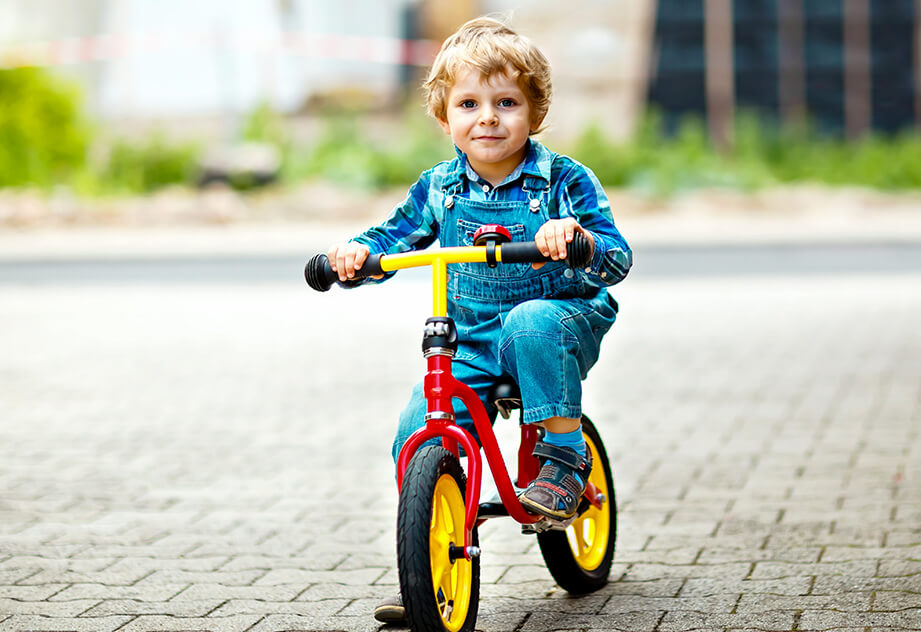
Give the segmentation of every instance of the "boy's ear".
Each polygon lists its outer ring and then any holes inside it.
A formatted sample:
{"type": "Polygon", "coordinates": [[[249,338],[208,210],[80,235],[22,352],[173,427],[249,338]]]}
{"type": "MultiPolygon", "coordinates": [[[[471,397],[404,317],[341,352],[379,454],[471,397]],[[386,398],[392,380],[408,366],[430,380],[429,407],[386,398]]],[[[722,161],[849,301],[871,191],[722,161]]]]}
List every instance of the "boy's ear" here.
{"type": "Polygon", "coordinates": [[[439,118],[436,119],[443,130],[445,134],[449,135],[451,134],[449,122],[444,118],[439,118]]]}
{"type": "Polygon", "coordinates": [[[536,132],[542,125],[546,115],[539,117],[539,119],[532,121],[530,128],[530,132],[536,132]]]}

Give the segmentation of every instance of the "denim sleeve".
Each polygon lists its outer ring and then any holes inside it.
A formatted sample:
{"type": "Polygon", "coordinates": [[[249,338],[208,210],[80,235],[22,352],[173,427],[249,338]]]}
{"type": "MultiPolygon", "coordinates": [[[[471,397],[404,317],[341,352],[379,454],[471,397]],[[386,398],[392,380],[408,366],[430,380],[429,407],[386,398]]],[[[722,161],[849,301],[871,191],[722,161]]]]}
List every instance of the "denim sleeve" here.
{"type": "MultiPolygon", "coordinates": [[[[429,203],[433,169],[423,173],[414,185],[409,190],[405,199],[396,206],[384,222],[367,230],[351,239],[368,246],[372,254],[389,254],[424,249],[433,243],[437,236],[437,220],[429,203]]],[[[356,281],[339,282],[344,287],[354,287],[367,283],[379,283],[392,277],[396,272],[390,272],[385,274],[383,279],[363,279],[356,281]]]]}
{"type": "Polygon", "coordinates": [[[572,168],[563,174],[560,179],[559,200],[560,217],[572,217],[593,236],[595,244],[593,258],[589,267],[584,271],[592,275],[604,285],[613,285],[624,279],[632,265],[632,251],[624,238],[615,226],[608,199],[597,178],[591,170],[581,164],[573,162],[572,168]]]}

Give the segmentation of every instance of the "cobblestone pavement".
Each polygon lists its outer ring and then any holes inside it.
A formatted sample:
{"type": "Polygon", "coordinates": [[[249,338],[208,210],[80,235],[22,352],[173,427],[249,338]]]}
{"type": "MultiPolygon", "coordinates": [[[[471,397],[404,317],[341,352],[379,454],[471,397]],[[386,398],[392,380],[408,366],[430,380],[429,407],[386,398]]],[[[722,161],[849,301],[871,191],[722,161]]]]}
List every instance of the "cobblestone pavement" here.
{"type": "MultiPolygon", "coordinates": [[[[418,334],[429,300],[425,283],[397,280],[378,288],[316,295],[299,284],[0,285],[0,630],[280,632],[294,630],[379,630],[370,615],[374,602],[397,591],[394,557],[396,494],[388,450],[396,414],[422,369],[418,334]]],[[[507,521],[488,522],[481,531],[483,588],[478,628],[484,631],[607,630],[921,630],[921,277],[905,275],[860,277],[657,279],[628,281],[617,292],[623,311],[586,386],[586,408],[599,426],[613,458],[620,512],[617,555],[608,588],[574,599],[554,586],[532,538],[507,521]]]]}

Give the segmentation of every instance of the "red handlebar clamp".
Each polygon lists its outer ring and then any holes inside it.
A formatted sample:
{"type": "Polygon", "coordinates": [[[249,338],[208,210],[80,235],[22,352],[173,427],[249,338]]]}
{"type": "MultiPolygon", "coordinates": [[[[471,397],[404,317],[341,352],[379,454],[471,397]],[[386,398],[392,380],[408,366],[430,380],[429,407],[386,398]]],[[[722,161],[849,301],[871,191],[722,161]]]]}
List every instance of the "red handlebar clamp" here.
{"type": "Polygon", "coordinates": [[[496,267],[498,263],[495,252],[495,248],[497,244],[506,243],[511,242],[511,234],[505,227],[495,224],[482,225],[474,234],[473,243],[476,246],[486,245],[487,249],[486,256],[487,264],[492,268],[496,267]]]}

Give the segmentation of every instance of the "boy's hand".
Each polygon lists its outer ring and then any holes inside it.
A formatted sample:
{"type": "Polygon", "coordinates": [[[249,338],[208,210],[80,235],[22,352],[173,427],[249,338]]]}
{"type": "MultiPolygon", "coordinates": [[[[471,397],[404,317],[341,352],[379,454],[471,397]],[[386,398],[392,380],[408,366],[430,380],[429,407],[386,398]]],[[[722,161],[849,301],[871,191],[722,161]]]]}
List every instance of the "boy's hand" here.
{"type": "Polygon", "coordinates": [[[370,253],[370,249],[366,245],[353,241],[347,243],[334,245],[329,248],[327,255],[331,269],[337,272],[340,281],[346,281],[353,278],[356,270],[360,269],[366,260],[370,253]]]}
{"type": "MultiPolygon", "coordinates": [[[[565,259],[567,255],[567,246],[573,239],[576,231],[587,237],[592,247],[592,254],[594,250],[594,240],[590,233],[580,226],[574,218],[563,218],[548,221],[539,228],[534,240],[540,252],[555,261],[565,259]]],[[[546,264],[543,263],[535,263],[531,266],[536,270],[546,264]]]]}

